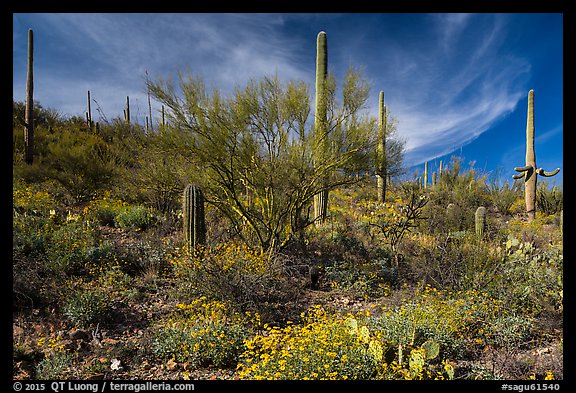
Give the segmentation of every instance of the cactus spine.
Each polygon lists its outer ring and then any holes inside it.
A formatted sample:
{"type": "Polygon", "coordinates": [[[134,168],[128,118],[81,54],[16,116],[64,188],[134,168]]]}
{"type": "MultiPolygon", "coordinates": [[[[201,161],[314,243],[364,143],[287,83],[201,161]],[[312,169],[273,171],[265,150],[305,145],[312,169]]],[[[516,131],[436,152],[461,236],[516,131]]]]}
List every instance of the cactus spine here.
{"type": "MultiPolygon", "coordinates": [[[[317,153],[316,159],[318,163],[324,161],[324,155],[328,153],[327,107],[327,96],[326,92],[327,84],[327,66],[328,58],[326,33],[322,30],[317,37],[316,77],[315,120],[314,130],[317,153]]],[[[314,196],[314,217],[316,225],[320,225],[325,222],[327,214],[328,191],[326,188],[326,180],[324,177],[321,191],[314,196]]]]}
{"type": "Polygon", "coordinates": [[[33,105],[34,107],[33,98],[33,29],[28,29],[28,48],[27,71],[26,97],[25,112],[25,125],[24,132],[25,154],[25,161],[28,165],[33,163],[34,141],[34,126],[33,105]]]}
{"type": "Polygon", "coordinates": [[[206,238],[206,231],[204,211],[204,200],[202,190],[198,187],[193,185],[189,185],[184,188],[183,203],[183,214],[184,234],[189,250],[194,249],[197,245],[201,245],[205,244],[206,238]]]}
{"type": "Polygon", "coordinates": [[[386,190],[387,186],[386,182],[387,178],[386,167],[386,129],[387,125],[386,108],[384,104],[384,92],[380,90],[379,99],[378,135],[378,138],[376,155],[377,159],[376,173],[377,181],[377,192],[378,202],[384,202],[386,197],[386,190]]]}
{"type": "Polygon", "coordinates": [[[475,228],[476,234],[479,239],[482,239],[484,235],[484,231],[486,226],[486,208],[481,206],[476,210],[475,215],[475,228]]]}
{"type": "Polygon", "coordinates": [[[547,172],[542,168],[537,169],[535,156],[534,139],[535,130],[534,123],[534,91],[530,89],[528,96],[527,122],[526,131],[526,165],[522,167],[517,167],[513,169],[519,173],[513,176],[514,180],[524,177],[526,211],[530,221],[535,218],[536,208],[536,199],[537,175],[545,177],[550,177],[555,175],[560,171],[560,167],[551,172],[547,172]]]}

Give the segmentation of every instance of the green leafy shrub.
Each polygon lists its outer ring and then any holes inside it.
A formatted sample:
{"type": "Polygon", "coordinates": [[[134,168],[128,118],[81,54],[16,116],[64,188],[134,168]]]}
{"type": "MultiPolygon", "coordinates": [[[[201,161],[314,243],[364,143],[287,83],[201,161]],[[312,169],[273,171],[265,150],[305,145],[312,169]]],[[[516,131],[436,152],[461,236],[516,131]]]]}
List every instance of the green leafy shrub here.
{"type": "Polygon", "coordinates": [[[117,214],[114,219],[115,226],[121,228],[144,229],[148,228],[153,222],[154,217],[152,213],[148,208],[141,206],[128,206],[117,214]]]}
{"type": "Polygon", "coordinates": [[[47,257],[47,267],[56,274],[75,275],[80,275],[85,273],[85,266],[91,255],[93,255],[96,241],[94,231],[91,227],[81,220],[80,215],[69,215],[70,219],[63,225],[58,228],[51,234],[50,239],[49,247],[46,251],[47,257]]]}
{"type": "Polygon", "coordinates": [[[563,209],[563,192],[558,187],[554,186],[550,188],[548,182],[544,181],[540,181],[537,188],[536,197],[537,210],[547,215],[552,215],[556,214],[563,209]]]}
{"type": "Polygon", "coordinates": [[[75,325],[85,327],[96,323],[105,322],[109,314],[110,308],[107,300],[103,292],[99,290],[78,290],[72,294],[66,301],[63,307],[64,315],[75,325]]]}
{"type": "Polygon", "coordinates": [[[486,206],[489,201],[488,190],[486,183],[486,175],[481,175],[472,166],[462,173],[460,157],[452,157],[451,164],[445,167],[435,187],[428,188],[426,193],[429,201],[423,214],[429,219],[420,221],[420,228],[427,233],[438,233],[462,230],[473,227],[474,223],[474,213],[479,206],[486,206]],[[457,208],[452,212],[446,210],[451,203],[457,208]]]}
{"type": "Polygon", "coordinates": [[[254,310],[263,313],[281,311],[275,309],[288,304],[297,296],[297,289],[287,279],[282,260],[269,254],[252,250],[245,245],[239,245],[231,242],[214,247],[197,248],[191,251],[185,249],[178,253],[170,260],[173,270],[177,277],[182,278],[182,285],[187,291],[179,291],[179,295],[186,302],[191,297],[205,296],[237,304],[242,309],[254,310]]]}
{"type": "Polygon", "coordinates": [[[103,194],[100,198],[93,198],[84,209],[84,216],[89,220],[94,221],[100,225],[110,226],[114,226],[116,222],[116,217],[127,209],[128,203],[116,198],[112,197],[109,191],[103,194]]]}
{"type": "Polygon", "coordinates": [[[50,169],[50,178],[57,180],[67,189],[71,197],[76,201],[85,201],[92,197],[94,193],[109,185],[116,168],[114,159],[111,155],[107,145],[101,137],[91,132],[85,132],[67,127],[54,136],[52,141],[48,143],[48,154],[44,159],[46,164],[50,169]]]}
{"type": "Polygon", "coordinates": [[[522,197],[522,186],[520,181],[514,181],[511,186],[508,181],[500,185],[496,182],[493,182],[488,185],[489,196],[492,203],[501,214],[508,215],[513,214],[513,206],[517,199],[522,197]]]}
{"type": "Polygon", "coordinates": [[[487,293],[473,290],[455,292],[437,289],[428,285],[419,287],[412,300],[399,306],[387,309],[379,316],[372,318],[370,325],[373,330],[380,332],[382,339],[395,347],[413,348],[420,346],[430,339],[439,344],[440,356],[444,358],[451,357],[461,358],[465,356],[467,348],[472,349],[475,344],[485,343],[484,332],[489,330],[496,320],[507,314],[504,309],[502,301],[492,298],[487,293]]]}
{"type": "Polygon", "coordinates": [[[195,366],[202,367],[210,366],[223,367],[231,367],[235,366],[244,347],[244,341],[247,337],[248,332],[244,325],[242,316],[233,312],[224,303],[216,301],[208,301],[204,296],[190,303],[177,305],[178,311],[167,324],[159,329],[152,343],[152,353],[157,357],[163,359],[172,359],[179,362],[188,362],[195,366]]]}
{"type": "Polygon", "coordinates": [[[67,352],[58,352],[51,356],[45,358],[38,363],[36,370],[36,378],[40,380],[58,380],[66,378],[67,370],[71,366],[73,359],[71,354],[67,352]]]}

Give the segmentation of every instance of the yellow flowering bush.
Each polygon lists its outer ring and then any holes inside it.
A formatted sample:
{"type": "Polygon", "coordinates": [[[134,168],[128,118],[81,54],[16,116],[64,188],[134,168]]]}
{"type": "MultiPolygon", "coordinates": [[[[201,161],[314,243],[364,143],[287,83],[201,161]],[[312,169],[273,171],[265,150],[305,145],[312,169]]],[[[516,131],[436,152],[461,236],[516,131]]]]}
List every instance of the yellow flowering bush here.
{"type": "Polygon", "coordinates": [[[281,262],[265,253],[252,250],[245,245],[241,245],[230,242],[213,247],[199,247],[194,250],[178,249],[170,259],[170,263],[176,276],[183,279],[183,284],[192,296],[205,296],[233,301],[242,306],[260,304],[266,301],[276,301],[289,291],[289,284],[284,278],[284,273],[281,262]]]}
{"type": "Polygon", "coordinates": [[[188,303],[180,303],[176,305],[176,310],[168,322],[163,324],[156,335],[152,344],[152,351],[154,355],[162,359],[171,359],[178,362],[187,362],[195,366],[205,366],[228,367],[236,365],[239,356],[243,349],[243,343],[247,336],[247,330],[244,326],[245,317],[235,312],[225,303],[218,301],[210,301],[205,296],[188,303]]]}
{"type": "Polygon", "coordinates": [[[13,209],[15,213],[22,214],[30,214],[43,215],[47,216],[57,205],[54,196],[47,192],[41,184],[27,184],[21,181],[16,181],[13,186],[13,209]]]}
{"type": "Polygon", "coordinates": [[[238,366],[239,376],[245,379],[351,380],[374,379],[442,379],[453,378],[454,372],[453,367],[446,361],[436,364],[430,362],[437,354],[430,355],[424,347],[411,349],[407,354],[406,359],[394,359],[396,351],[392,343],[386,341],[382,331],[369,327],[370,312],[361,312],[354,314],[327,313],[321,306],[314,306],[306,313],[302,313],[303,321],[301,325],[288,324],[282,328],[275,326],[265,326],[264,331],[245,342],[246,350],[241,356],[241,362],[238,366]]]}
{"type": "Polygon", "coordinates": [[[381,332],[383,339],[395,346],[412,347],[419,346],[427,340],[432,340],[440,344],[440,352],[443,357],[461,357],[465,355],[464,350],[469,350],[489,344],[498,345],[520,334],[525,334],[527,328],[531,324],[525,319],[517,317],[507,309],[503,301],[492,297],[487,293],[474,290],[459,291],[439,290],[429,285],[419,285],[417,292],[410,301],[390,309],[383,308],[382,314],[371,321],[371,327],[381,332]],[[502,324],[505,320],[508,324],[504,330],[502,324]]]}
{"type": "Polygon", "coordinates": [[[84,216],[89,220],[95,221],[101,225],[114,226],[116,218],[118,215],[127,211],[129,204],[121,199],[113,198],[110,191],[106,191],[102,197],[98,198],[93,198],[83,209],[84,216]]]}
{"type": "Polygon", "coordinates": [[[355,334],[347,323],[353,317],[336,314],[330,314],[317,305],[303,316],[305,322],[301,325],[288,324],[283,328],[265,325],[265,330],[245,343],[246,349],[241,356],[241,362],[238,367],[240,377],[246,379],[367,379],[376,374],[377,360],[367,352],[371,339],[355,334]]]}

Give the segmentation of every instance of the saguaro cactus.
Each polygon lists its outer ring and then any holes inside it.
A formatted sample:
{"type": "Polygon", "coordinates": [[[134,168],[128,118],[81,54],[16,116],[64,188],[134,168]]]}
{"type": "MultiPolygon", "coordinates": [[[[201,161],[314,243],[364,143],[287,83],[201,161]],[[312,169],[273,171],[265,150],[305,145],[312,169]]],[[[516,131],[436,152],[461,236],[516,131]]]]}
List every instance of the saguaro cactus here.
{"type": "MultiPolygon", "coordinates": [[[[327,64],[328,60],[327,41],[326,33],[322,30],[317,37],[316,79],[315,120],[315,143],[317,151],[316,162],[320,163],[324,161],[324,157],[328,152],[329,145],[328,142],[327,117],[327,96],[326,92],[327,84],[327,64]]],[[[314,216],[316,225],[320,225],[325,222],[327,214],[328,190],[324,189],[314,196],[314,216]]],[[[323,185],[326,186],[326,179],[323,179],[323,185]]]]}
{"type": "Polygon", "coordinates": [[[27,74],[26,94],[25,113],[24,144],[25,142],[25,162],[28,164],[33,164],[34,140],[33,96],[33,29],[28,29],[28,51],[27,74]]]}
{"type": "Polygon", "coordinates": [[[127,96],[126,99],[126,109],[124,110],[124,114],[125,120],[129,125],[130,123],[130,107],[129,96],[127,96]]]}
{"type": "Polygon", "coordinates": [[[376,155],[377,161],[376,166],[377,188],[377,194],[378,202],[384,202],[386,197],[387,180],[386,165],[386,130],[387,124],[386,107],[384,104],[384,91],[380,91],[379,98],[379,110],[378,125],[377,146],[376,155]]]}
{"type": "Polygon", "coordinates": [[[475,229],[477,237],[480,239],[484,236],[484,232],[486,225],[486,208],[481,206],[476,210],[475,215],[475,229]]]}
{"type": "Polygon", "coordinates": [[[89,128],[92,128],[93,123],[92,122],[91,103],[91,95],[89,89],[87,92],[87,101],[88,105],[87,118],[87,124],[89,128]]]}
{"type": "Polygon", "coordinates": [[[198,187],[193,185],[189,185],[184,188],[183,203],[183,221],[185,238],[189,249],[193,249],[198,245],[204,244],[206,240],[206,231],[204,209],[204,200],[202,190],[198,187]]]}
{"type": "Polygon", "coordinates": [[[513,176],[514,180],[524,177],[526,210],[529,220],[535,219],[536,207],[537,174],[544,177],[550,177],[555,175],[560,171],[560,167],[551,172],[547,172],[542,168],[537,169],[535,156],[534,139],[535,130],[534,123],[534,91],[530,89],[528,96],[527,122],[526,131],[526,165],[522,167],[517,167],[513,169],[519,173],[513,176]]]}
{"type": "Polygon", "coordinates": [[[424,171],[424,188],[427,188],[428,180],[428,162],[425,162],[424,171]]]}

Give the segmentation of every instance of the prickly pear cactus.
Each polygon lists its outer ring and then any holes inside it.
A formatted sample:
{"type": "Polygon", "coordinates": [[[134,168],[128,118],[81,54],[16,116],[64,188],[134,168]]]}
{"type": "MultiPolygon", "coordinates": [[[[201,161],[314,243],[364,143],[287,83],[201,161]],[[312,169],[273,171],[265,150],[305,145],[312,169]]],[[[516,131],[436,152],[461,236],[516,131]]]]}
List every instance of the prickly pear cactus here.
{"type": "Polygon", "coordinates": [[[428,340],[421,345],[421,346],[425,351],[425,357],[428,361],[429,360],[436,358],[439,354],[440,350],[440,344],[435,341],[431,340],[428,340]]]}

